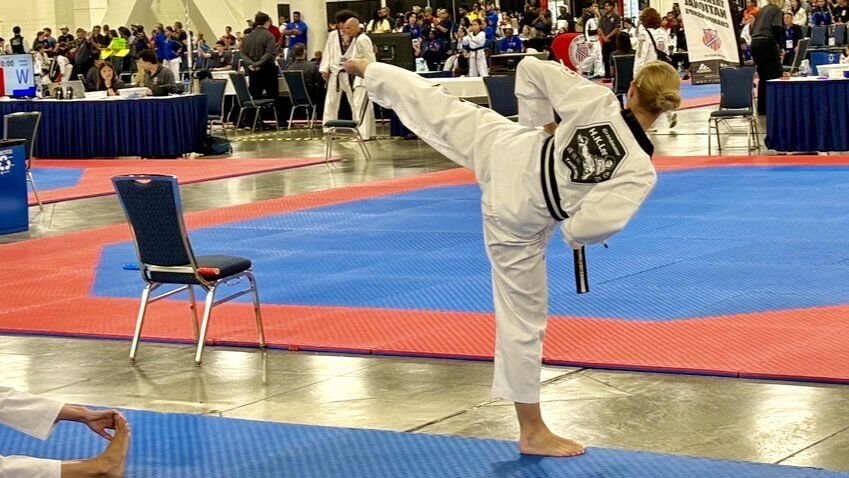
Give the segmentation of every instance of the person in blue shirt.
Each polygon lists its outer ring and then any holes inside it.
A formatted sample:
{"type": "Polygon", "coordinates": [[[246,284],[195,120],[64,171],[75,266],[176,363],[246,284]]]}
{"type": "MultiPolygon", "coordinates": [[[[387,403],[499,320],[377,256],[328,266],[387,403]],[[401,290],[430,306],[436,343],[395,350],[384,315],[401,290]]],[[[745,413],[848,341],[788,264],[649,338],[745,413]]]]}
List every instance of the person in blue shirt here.
{"type": "Polygon", "coordinates": [[[307,44],[307,33],[308,25],[301,21],[301,13],[297,11],[292,13],[292,22],[285,25],[285,30],[282,31],[281,34],[289,37],[288,48],[288,57],[292,57],[293,49],[296,44],[303,44],[306,50],[307,44]]]}
{"type": "Polygon", "coordinates": [[[828,8],[827,9],[825,0],[817,0],[814,6],[813,11],[810,18],[810,26],[826,26],[831,25],[832,21],[831,15],[828,8]]]}
{"type": "Polygon", "coordinates": [[[489,24],[493,29],[497,28],[499,21],[499,17],[498,13],[494,11],[493,3],[487,2],[485,8],[485,15],[489,24]]]}
{"type": "Polygon", "coordinates": [[[170,41],[165,32],[164,28],[157,28],[154,32],[153,40],[155,47],[156,56],[160,63],[164,63],[170,60],[173,54],[170,41]]]}
{"type": "Polygon", "coordinates": [[[486,23],[486,28],[484,29],[486,40],[492,42],[495,38],[495,25],[489,22],[489,20],[485,17],[481,20],[486,23]]]}
{"type": "Polygon", "coordinates": [[[407,23],[403,27],[401,33],[410,33],[412,41],[421,40],[422,38],[422,28],[418,24],[418,18],[416,13],[411,12],[407,16],[407,23]]]}
{"type": "Polygon", "coordinates": [[[520,53],[524,52],[524,46],[522,41],[517,37],[515,37],[512,28],[506,28],[504,31],[505,37],[500,44],[500,53],[520,53]]]}

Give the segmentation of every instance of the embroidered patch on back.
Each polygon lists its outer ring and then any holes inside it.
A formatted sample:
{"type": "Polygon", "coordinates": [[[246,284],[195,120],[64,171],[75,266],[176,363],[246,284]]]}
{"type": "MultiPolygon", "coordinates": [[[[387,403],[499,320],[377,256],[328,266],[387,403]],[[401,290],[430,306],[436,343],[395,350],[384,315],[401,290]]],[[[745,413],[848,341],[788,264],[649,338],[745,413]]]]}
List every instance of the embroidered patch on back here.
{"type": "Polygon", "coordinates": [[[562,160],[569,168],[571,172],[571,182],[576,183],[599,183],[609,180],[627,153],[611,124],[608,122],[577,128],[563,151],[562,160]]]}

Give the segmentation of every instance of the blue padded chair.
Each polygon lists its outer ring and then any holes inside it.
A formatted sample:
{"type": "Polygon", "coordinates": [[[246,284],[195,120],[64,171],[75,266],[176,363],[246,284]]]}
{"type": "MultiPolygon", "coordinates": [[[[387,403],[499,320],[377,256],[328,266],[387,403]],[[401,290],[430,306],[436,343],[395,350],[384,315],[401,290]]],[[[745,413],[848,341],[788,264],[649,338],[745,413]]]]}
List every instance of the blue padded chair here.
{"type": "Polygon", "coordinates": [[[822,47],[827,45],[828,26],[812,26],[810,30],[811,46],[814,47],[822,47]]]}
{"type": "Polygon", "coordinates": [[[810,38],[803,38],[798,41],[792,64],[789,66],[784,66],[783,69],[791,74],[793,74],[799,71],[802,62],[807,56],[810,43],[810,38]]]}
{"type": "Polygon", "coordinates": [[[282,72],[289,91],[289,96],[292,106],[287,129],[291,129],[295,111],[299,108],[304,108],[309,121],[309,129],[313,128],[316,117],[317,108],[311,98],[303,75],[303,71],[297,70],[290,70],[282,72]]]}
{"type": "Polygon", "coordinates": [[[239,72],[231,72],[230,76],[232,84],[236,93],[237,101],[240,107],[240,110],[236,124],[237,129],[240,124],[243,113],[247,110],[254,110],[255,114],[252,131],[256,131],[257,122],[262,115],[262,111],[271,110],[273,113],[274,121],[276,129],[280,129],[277,114],[275,99],[253,99],[250,93],[245,75],[239,72]]]}
{"type": "Polygon", "coordinates": [[[22,139],[26,141],[25,148],[25,160],[26,178],[33,190],[37,202],[40,209],[43,210],[43,204],[39,197],[38,191],[31,170],[31,166],[34,156],[34,148],[36,141],[42,112],[35,111],[33,112],[20,112],[7,114],[4,118],[4,128],[3,139],[22,139]]]}
{"type": "Polygon", "coordinates": [[[846,45],[846,24],[839,24],[837,25],[833,25],[832,36],[835,41],[835,46],[842,46],[846,45]]]}
{"type": "MultiPolygon", "coordinates": [[[[328,163],[332,153],[333,143],[340,135],[354,137],[358,143],[363,153],[367,160],[371,159],[370,154],[360,133],[358,127],[365,119],[370,101],[367,97],[359,112],[358,120],[351,120],[337,119],[324,122],[323,127],[324,128],[326,152],[325,159],[328,163]]],[[[355,88],[365,88],[361,85],[355,88]]]]}
{"type": "Polygon", "coordinates": [[[215,306],[247,294],[252,294],[254,311],[260,347],[266,347],[256,280],[251,270],[252,262],[244,257],[217,255],[195,256],[184,224],[177,177],[165,175],[121,175],[112,178],[112,182],[132,231],[142,278],[146,284],[143,292],[130,354],[131,362],[135,359],[146,311],[149,304],[184,291],[188,291],[193,329],[197,342],[196,365],[200,365],[202,354],[212,310],[215,306]],[[250,286],[216,301],[216,292],[222,284],[232,285],[246,278],[250,286]],[[196,285],[207,292],[202,322],[199,329],[194,289],[196,285]],[[174,284],[180,286],[154,297],[150,294],[165,284],[174,284]]]}
{"type": "Polygon", "coordinates": [[[614,92],[619,101],[621,106],[624,107],[624,98],[628,92],[633,79],[633,75],[635,55],[611,55],[611,61],[614,65],[615,75],[613,85],[614,92]]]}
{"type": "Polygon", "coordinates": [[[207,95],[207,122],[210,135],[214,124],[220,124],[226,138],[226,128],[224,122],[224,109],[225,93],[227,85],[227,80],[223,79],[205,79],[200,82],[200,93],[207,95]]]}
{"type": "Polygon", "coordinates": [[[512,120],[518,120],[518,102],[515,93],[515,75],[506,75],[504,76],[488,76],[483,78],[484,83],[487,91],[488,103],[492,110],[512,120]]]}
{"type": "Polygon", "coordinates": [[[709,156],[711,152],[711,128],[714,128],[717,139],[719,152],[721,155],[721,140],[719,132],[719,123],[732,119],[745,119],[748,123],[748,151],[760,150],[760,144],[757,120],[754,110],[754,97],[753,90],[755,71],[755,67],[728,67],[720,69],[720,109],[710,113],[709,122],[709,156]],[[755,147],[753,147],[753,138],[755,147]]]}

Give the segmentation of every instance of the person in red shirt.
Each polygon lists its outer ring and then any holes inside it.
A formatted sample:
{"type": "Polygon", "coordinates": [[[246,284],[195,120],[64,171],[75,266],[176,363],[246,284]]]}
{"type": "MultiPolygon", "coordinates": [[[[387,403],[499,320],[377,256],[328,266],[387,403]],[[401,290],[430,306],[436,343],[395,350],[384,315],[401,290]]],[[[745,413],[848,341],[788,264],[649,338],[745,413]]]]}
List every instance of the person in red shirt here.
{"type": "Polygon", "coordinates": [[[276,47],[279,51],[282,40],[282,35],[280,29],[272,24],[271,24],[268,29],[269,32],[274,36],[276,47]]]}

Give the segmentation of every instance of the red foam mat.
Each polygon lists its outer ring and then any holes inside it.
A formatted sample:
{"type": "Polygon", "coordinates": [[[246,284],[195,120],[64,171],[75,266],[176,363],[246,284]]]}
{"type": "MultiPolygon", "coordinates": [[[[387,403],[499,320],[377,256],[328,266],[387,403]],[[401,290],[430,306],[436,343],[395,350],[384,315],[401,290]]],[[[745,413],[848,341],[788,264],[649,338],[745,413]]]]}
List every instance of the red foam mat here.
{"type": "MultiPolygon", "coordinates": [[[[63,168],[76,169],[84,169],[80,182],[72,187],[39,192],[43,203],[49,203],[115,194],[109,179],[115,175],[132,173],[143,174],[164,174],[177,176],[182,184],[187,184],[239,176],[291,169],[325,163],[323,158],[231,159],[189,160],[36,160],[33,165],[34,169],[45,168],[59,169],[63,168]]],[[[37,204],[34,194],[29,194],[29,205],[37,204]]]]}
{"type": "MultiPolygon", "coordinates": [[[[633,322],[598,318],[552,317],[547,332],[544,354],[546,363],[619,369],[710,374],[740,377],[849,383],[849,305],[832,307],[769,312],[666,322],[633,322]]],[[[0,246],[0,332],[90,337],[130,338],[139,301],[132,299],[92,298],[88,296],[99,252],[104,245],[131,240],[126,226],[118,226],[0,246]]],[[[351,308],[264,305],[267,339],[272,346],[292,349],[490,360],[495,336],[493,318],[490,314],[351,308]]],[[[192,229],[437,186],[475,183],[471,172],[459,169],[190,214],[186,220],[192,229]]],[[[849,165],[849,159],[831,156],[727,157],[658,158],[655,162],[660,171],[729,166],[849,165]]],[[[152,305],[144,332],[144,339],[188,343],[193,342],[189,311],[186,302],[166,301],[152,305]]],[[[226,304],[217,309],[210,326],[211,344],[253,345],[257,340],[249,304],[226,304]]]]}

